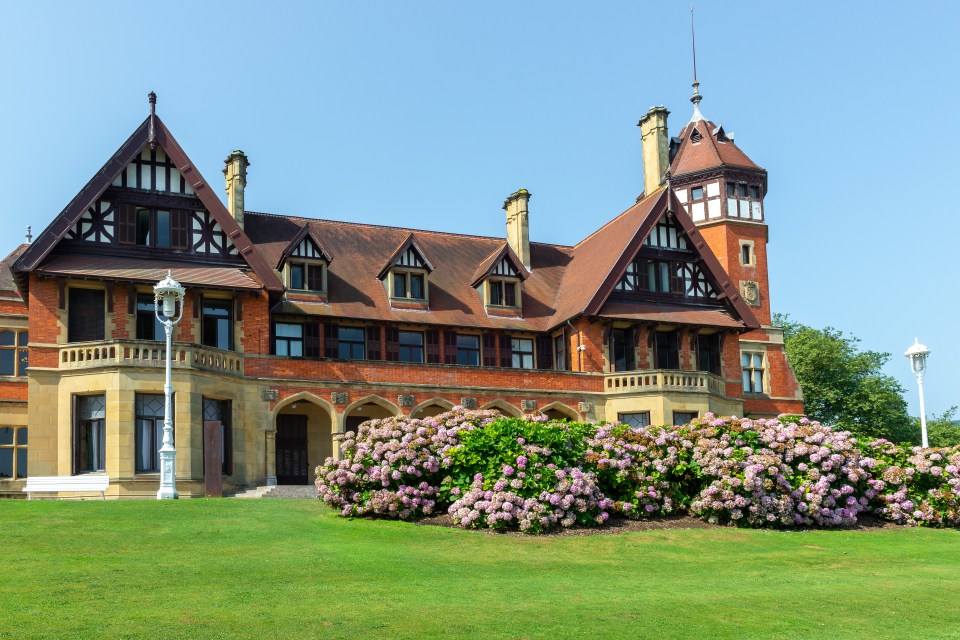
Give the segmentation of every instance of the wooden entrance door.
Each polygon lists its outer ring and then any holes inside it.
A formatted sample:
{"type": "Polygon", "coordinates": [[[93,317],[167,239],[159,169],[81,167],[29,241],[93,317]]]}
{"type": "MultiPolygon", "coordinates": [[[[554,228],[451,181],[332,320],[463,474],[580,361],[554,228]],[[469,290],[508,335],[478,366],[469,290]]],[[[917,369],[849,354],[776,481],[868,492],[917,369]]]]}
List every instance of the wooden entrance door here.
{"type": "Polygon", "coordinates": [[[304,485],[309,484],[307,450],[307,416],[299,415],[278,415],[275,443],[276,455],[276,475],[278,484],[304,485]]]}

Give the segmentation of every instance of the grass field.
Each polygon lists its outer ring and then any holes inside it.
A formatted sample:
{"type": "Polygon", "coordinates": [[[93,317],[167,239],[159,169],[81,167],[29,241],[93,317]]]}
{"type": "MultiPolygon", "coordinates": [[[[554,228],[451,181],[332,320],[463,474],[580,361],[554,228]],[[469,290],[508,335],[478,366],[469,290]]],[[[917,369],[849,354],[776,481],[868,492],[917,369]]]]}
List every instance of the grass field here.
{"type": "Polygon", "coordinates": [[[960,638],[960,531],[915,529],[785,532],[722,529],[697,529],[553,538],[514,537],[385,521],[342,520],[313,500],[185,500],[122,502],[0,501],[4,553],[0,566],[0,638],[433,638],[872,638],[960,638]]]}

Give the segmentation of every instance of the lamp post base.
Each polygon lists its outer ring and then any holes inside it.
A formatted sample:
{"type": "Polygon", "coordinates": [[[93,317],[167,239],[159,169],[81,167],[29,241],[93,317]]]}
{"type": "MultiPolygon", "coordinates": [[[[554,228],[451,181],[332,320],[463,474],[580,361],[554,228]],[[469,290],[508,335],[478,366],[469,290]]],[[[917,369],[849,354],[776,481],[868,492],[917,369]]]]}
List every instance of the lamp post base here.
{"type": "Polygon", "coordinates": [[[179,496],[176,489],[174,472],[176,453],[172,448],[170,449],[161,448],[159,453],[161,460],[161,479],[160,488],[157,495],[157,500],[168,499],[177,499],[179,496]]]}

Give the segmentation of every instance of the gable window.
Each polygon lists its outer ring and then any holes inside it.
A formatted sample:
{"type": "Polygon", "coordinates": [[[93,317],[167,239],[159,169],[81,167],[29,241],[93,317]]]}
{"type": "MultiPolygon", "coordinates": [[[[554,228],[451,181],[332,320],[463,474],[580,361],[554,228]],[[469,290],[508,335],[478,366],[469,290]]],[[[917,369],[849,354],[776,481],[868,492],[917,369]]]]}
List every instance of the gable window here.
{"type": "Polygon", "coordinates": [[[426,300],[425,278],[425,274],[421,272],[407,271],[400,271],[394,270],[392,273],[392,288],[391,297],[395,298],[415,300],[426,300]]]}
{"type": "Polygon", "coordinates": [[[406,331],[399,331],[398,336],[399,362],[420,363],[424,362],[424,336],[422,332],[406,331]]]}
{"type": "Polygon", "coordinates": [[[480,362],[480,340],[478,335],[469,335],[457,334],[456,339],[456,364],[463,365],[478,366],[480,362]]]}
{"type": "Polygon", "coordinates": [[[348,327],[340,326],[338,329],[338,358],[348,360],[361,360],[365,359],[365,330],[361,327],[348,327]]]}
{"type": "Polygon", "coordinates": [[[721,343],[721,334],[717,333],[711,334],[698,334],[697,339],[697,356],[698,370],[712,373],[716,375],[721,375],[721,364],[722,360],[721,343]]]}
{"type": "Polygon", "coordinates": [[[611,329],[609,343],[610,355],[613,366],[613,371],[630,371],[635,370],[635,352],[633,331],[631,328],[621,329],[611,329]]]}
{"type": "MultiPolygon", "coordinates": [[[[137,393],[135,401],[135,464],[137,473],[154,473],[159,472],[159,458],[158,451],[162,445],[165,404],[165,396],[161,394],[141,394],[137,393]]],[[[171,422],[174,418],[173,398],[171,398],[171,422]]]]}
{"type": "Polygon", "coordinates": [[[74,396],[75,403],[73,436],[73,464],[74,474],[97,472],[105,470],[105,394],[86,396],[74,396]]]}
{"type": "Polygon", "coordinates": [[[146,294],[138,294],[136,301],[136,338],[144,340],[165,340],[165,334],[164,327],[157,318],[155,311],[155,304],[153,296],[146,294]]]}
{"type": "Polygon", "coordinates": [[[618,413],[618,422],[629,426],[632,428],[640,428],[650,426],[650,411],[645,412],[618,413]]]}
{"type": "Polygon", "coordinates": [[[488,300],[488,305],[495,306],[500,306],[517,307],[517,282],[510,280],[491,278],[487,280],[488,300]]]}
{"type": "Polygon", "coordinates": [[[105,332],[105,292],[101,290],[72,288],[69,290],[68,307],[68,342],[78,342],[104,340],[105,332]]]}
{"type": "Polygon", "coordinates": [[[743,383],[743,391],[746,393],[764,393],[764,375],[763,352],[741,352],[741,360],[743,383]]]}
{"type": "Polygon", "coordinates": [[[120,244],[130,244],[141,246],[184,250],[189,248],[189,212],[185,210],[158,209],[138,206],[124,203],[119,205],[117,239],[120,244]]]}
{"type": "Polygon", "coordinates": [[[0,334],[0,376],[11,376],[20,377],[25,376],[28,365],[28,331],[2,330],[0,334]]]}
{"type": "Polygon", "coordinates": [[[24,478],[28,477],[27,454],[28,427],[0,427],[0,479],[11,479],[24,478]]]}
{"type": "Polygon", "coordinates": [[[279,356],[302,357],[304,354],[304,328],[303,324],[297,323],[289,323],[277,322],[275,325],[275,355],[279,356]]]}
{"type": "Polygon", "coordinates": [[[655,368],[660,369],[679,370],[679,348],[678,331],[673,331],[659,331],[655,333],[654,343],[655,355],[655,368]]]}
{"type": "Polygon", "coordinates": [[[534,368],[534,347],[532,339],[518,338],[511,338],[512,368],[519,368],[530,369],[534,368]]]}
{"type": "Polygon", "coordinates": [[[204,298],[202,306],[202,345],[225,350],[233,350],[233,334],[232,309],[233,305],[231,300],[221,300],[204,298]]]}

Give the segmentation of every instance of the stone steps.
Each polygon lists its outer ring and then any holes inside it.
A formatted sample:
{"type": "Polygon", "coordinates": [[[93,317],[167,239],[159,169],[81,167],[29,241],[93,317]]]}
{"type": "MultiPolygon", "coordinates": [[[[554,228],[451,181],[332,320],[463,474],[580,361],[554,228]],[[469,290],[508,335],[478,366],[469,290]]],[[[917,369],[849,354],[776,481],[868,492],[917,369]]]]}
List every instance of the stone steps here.
{"type": "Polygon", "coordinates": [[[316,487],[313,485],[270,485],[253,488],[237,493],[232,497],[244,499],[263,498],[288,499],[317,499],[316,487]]]}

